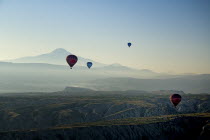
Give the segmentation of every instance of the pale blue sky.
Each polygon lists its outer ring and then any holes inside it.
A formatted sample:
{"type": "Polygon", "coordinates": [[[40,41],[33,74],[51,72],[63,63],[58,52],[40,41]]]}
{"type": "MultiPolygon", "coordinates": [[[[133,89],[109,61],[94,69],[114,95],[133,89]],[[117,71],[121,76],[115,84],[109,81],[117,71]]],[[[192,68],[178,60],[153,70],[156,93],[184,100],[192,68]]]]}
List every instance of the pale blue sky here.
{"type": "Polygon", "coordinates": [[[150,69],[159,72],[192,73],[210,73],[210,1],[206,0],[0,0],[0,60],[17,58],[19,57],[36,55],[49,52],[57,48],[63,48],[77,55],[95,60],[100,62],[109,64],[114,63],[119,63],[124,65],[141,69],[150,69]],[[130,48],[127,47],[127,42],[132,42],[134,45],[130,48]]]}

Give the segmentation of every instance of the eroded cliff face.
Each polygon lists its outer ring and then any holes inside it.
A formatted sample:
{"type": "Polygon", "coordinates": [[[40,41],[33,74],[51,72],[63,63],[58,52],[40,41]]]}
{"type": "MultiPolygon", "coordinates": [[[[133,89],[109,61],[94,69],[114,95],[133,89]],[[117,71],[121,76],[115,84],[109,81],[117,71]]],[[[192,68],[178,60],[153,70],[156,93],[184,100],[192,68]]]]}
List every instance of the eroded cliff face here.
{"type": "Polygon", "coordinates": [[[0,140],[32,140],[45,139],[49,140],[66,139],[127,139],[162,139],[196,139],[208,137],[208,126],[205,121],[209,120],[206,116],[210,117],[210,96],[205,94],[197,95],[183,95],[183,100],[175,109],[171,103],[170,104],[168,93],[165,95],[159,95],[147,93],[129,91],[123,92],[101,92],[92,92],[90,93],[73,93],[75,94],[69,93],[58,92],[52,93],[26,93],[11,95],[2,95],[0,99],[0,140]],[[202,114],[203,111],[205,117],[195,117],[195,113],[202,114]],[[174,115],[175,115],[175,119],[167,119],[174,115]]]}
{"type": "MultiPolygon", "coordinates": [[[[202,112],[210,112],[209,108],[210,104],[210,100],[199,101],[201,100],[190,98],[184,98],[176,110],[171,104],[167,98],[162,98],[153,100],[145,98],[143,99],[135,99],[133,102],[133,99],[123,100],[114,100],[106,99],[106,101],[101,101],[101,98],[96,100],[90,99],[80,99],[75,101],[71,101],[72,97],[66,97],[58,96],[58,97],[51,99],[40,98],[36,99],[21,98],[20,100],[12,99],[15,101],[10,101],[8,104],[0,106],[0,131],[18,130],[25,129],[39,128],[43,129],[44,128],[53,127],[59,125],[79,123],[88,122],[92,122],[102,120],[108,120],[129,118],[136,117],[144,117],[165,115],[176,114],[180,114],[202,112]]],[[[6,100],[2,100],[2,102],[6,100]]]]}
{"type": "Polygon", "coordinates": [[[73,139],[80,140],[131,140],[135,140],[139,139],[146,140],[179,140],[183,139],[190,140],[195,140],[199,139],[210,138],[208,135],[209,131],[205,131],[205,138],[202,127],[205,125],[207,125],[206,122],[209,118],[191,117],[179,117],[174,119],[167,122],[160,122],[148,124],[138,125],[118,125],[96,126],[90,126],[66,127],[52,128],[41,130],[15,131],[5,132],[1,132],[0,135],[1,140],[75,140],[73,139]]]}

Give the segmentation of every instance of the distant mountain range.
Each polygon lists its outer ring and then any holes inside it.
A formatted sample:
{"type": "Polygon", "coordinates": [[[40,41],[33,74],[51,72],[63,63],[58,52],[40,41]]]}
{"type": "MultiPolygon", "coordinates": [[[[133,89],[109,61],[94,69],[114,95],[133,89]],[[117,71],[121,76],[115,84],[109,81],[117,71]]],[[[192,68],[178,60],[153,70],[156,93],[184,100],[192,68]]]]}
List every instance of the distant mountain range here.
{"type": "Polygon", "coordinates": [[[157,73],[150,70],[144,69],[140,70],[131,68],[115,63],[110,65],[106,65],[95,61],[78,56],[79,59],[77,64],[71,71],[65,60],[66,56],[72,54],[64,49],[60,48],[49,53],[36,56],[32,56],[20,58],[13,60],[9,60],[9,62],[0,62],[0,92],[15,92],[19,91],[23,92],[30,91],[57,91],[61,90],[65,87],[70,86],[82,87],[87,88],[98,90],[143,90],[147,91],[160,90],[182,90],[186,92],[197,93],[209,93],[210,88],[210,77],[208,74],[198,75],[188,74],[190,75],[172,75],[161,73],[157,73]],[[92,68],[88,69],[86,65],[87,61],[92,61],[94,64],[92,68]]]}
{"type": "MultiPolygon", "coordinates": [[[[77,68],[81,69],[81,66],[86,67],[86,63],[90,61],[91,62],[93,62],[93,67],[90,69],[95,69],[95,70],[103,72],[107,74],[111,74],[110,73],[117,76],[130,77],[139,78],[140,75],[140,78],[152,78],[157,77],[161,78],[165,77],[166,78],[176,77],[179,75],[174,75],[162,73],[153,72],[153,71],[146,69],[136,69],[121,65],[122,64],[114,63],[109,65],[98,62],[95,61],[90,59],[81,57],[82,56],[76,56],[78,57],[78,61],[77,63],[74,67],[74,69],[77,68]],[[138,75],[137,77],[135,76],[138,75]],[[123,76],[122,74],[123,72],[123,76]]],[[[70,55],[72,53],[62,48],[58,48],[52,51],[52,52],[35,56],[31,56],[23,57],[15,59],[9,60],[4,61],[4,62],[21,63],[27,63],[27,65],[30,64],[34,63],[44,64],[63,65],[68,66],[68,64],[66,62],[66,56],[70,55]]],[[[194,74],[190,74],[188,75],[192,75],[194,74]]]]}
{"type": "MultiPolygon", "coordinates": [[[[150,70],[144,69],[141,70],[127,67],[117,63],[114,63],[110,65],[105,64],[91,60],[87,58],[84,58],[80,56],[78,56],[78,61],[76,65],[75,64],[74,69],[84,69],[85,66],[86,68],[86,63],[90,61],[93,62],[93,67],[90,69],[95,72],[96,71],[102,73],[106,74],[104,75],[111,74],[117,76],[129,77],[133,77],[138,78],[138,77],[145,78],[153,78],[157,76],[165,76],[168,74],[158,73],[154,72],[150,70]]],[[[57,66],[54,67],[61,67],[57,65],[62,65],[68,66],[68,64],[66,62],[66,56],[70,55],[72,53],[62,48],[59,48],[49,53],[39,55],[35,56],[31,56],[19,58],[11,60],[7,60],[6,62],[13,62],[7,64],[11,64],[15,65],[15,63],[19,63],[18,66],[23,65],[20,63],[24,63],[25,68],[26,67],[33,64],[36,64],[32,66],[38,66],[36,65],[43,66],[44,66],[40,64],[52,64],[57,66]]],[[[52,67],[52,65],[45,65],[45,66],[52,67]]],[[[3,65],[3,64],[4,63],[0,64],[3,65]]],[[[6,64],[5,62],[4,66],[6,64]]]]}
{"type": "MultiPolygon", "coordinates": [[[[16,59],[11,60],[7,60],[8,62],[21,63],[44,63],[60,65],[66,65],[66,57],[72,53],[62,48],[59,48],[49,53],[39,55],[35,56],[29,56],[16,59]]],[[[78,61],[76,66],[86,66],[86,63],[90,61],[94,63],[94,67],[99,67],[104,66],[106,65],[89,59],[78,56],[78,61]]]]}

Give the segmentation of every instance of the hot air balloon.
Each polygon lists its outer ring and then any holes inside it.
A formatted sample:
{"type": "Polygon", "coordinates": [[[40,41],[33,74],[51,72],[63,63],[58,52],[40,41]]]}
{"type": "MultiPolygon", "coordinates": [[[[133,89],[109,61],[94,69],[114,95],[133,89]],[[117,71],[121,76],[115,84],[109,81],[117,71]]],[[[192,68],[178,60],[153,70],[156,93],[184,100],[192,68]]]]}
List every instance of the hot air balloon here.
{"type": "Polygon", "coordinates": [[[170,100],[172,104],[176,107],[180,102],[182,97],[180,97],[182,96],[178,94],[174,94],[170,96],[170,100]]]}
{"type": "Polygon", "coordinates": [[[132,45],[129,41],[128,46],[130,47],[132,45]]]}
{"type": "Polygon", "coordinates": [[[90,69],[92,66],[93,65],[92,62],[87,62],[87,67],[90,69]]]}
{"type": "Polygon", "coordinates": [[[77,56],[73,55],[68,55],[66,58],[66,60],[72,70],[72,67],[76,64],[78,59],[77,56]]]}

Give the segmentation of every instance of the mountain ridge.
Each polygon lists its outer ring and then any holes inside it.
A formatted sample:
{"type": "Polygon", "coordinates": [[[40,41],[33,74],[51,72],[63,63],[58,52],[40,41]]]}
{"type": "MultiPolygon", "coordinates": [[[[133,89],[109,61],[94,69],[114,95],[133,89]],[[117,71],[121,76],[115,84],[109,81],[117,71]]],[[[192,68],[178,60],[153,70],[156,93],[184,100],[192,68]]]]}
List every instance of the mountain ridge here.
{"type": "MultiPolygon", "coordinates": [[[[34,56],[28,56],[15,59],[7,60],[6,62],[23,63],[44,63],[51,64],[62,65],[66,65],[66,56],[67,56],[74,53],[72,53],[62,48],[58,48],[48,53],[38,55],[34,56]]],[[[93,62],[95,67],[105,66],[105,64],[100,63],[90,59],[85,58],[78,56],[78,60],[77,65],[82,66],[86,66],[86,63],[89,61],[93,62]]]]}

